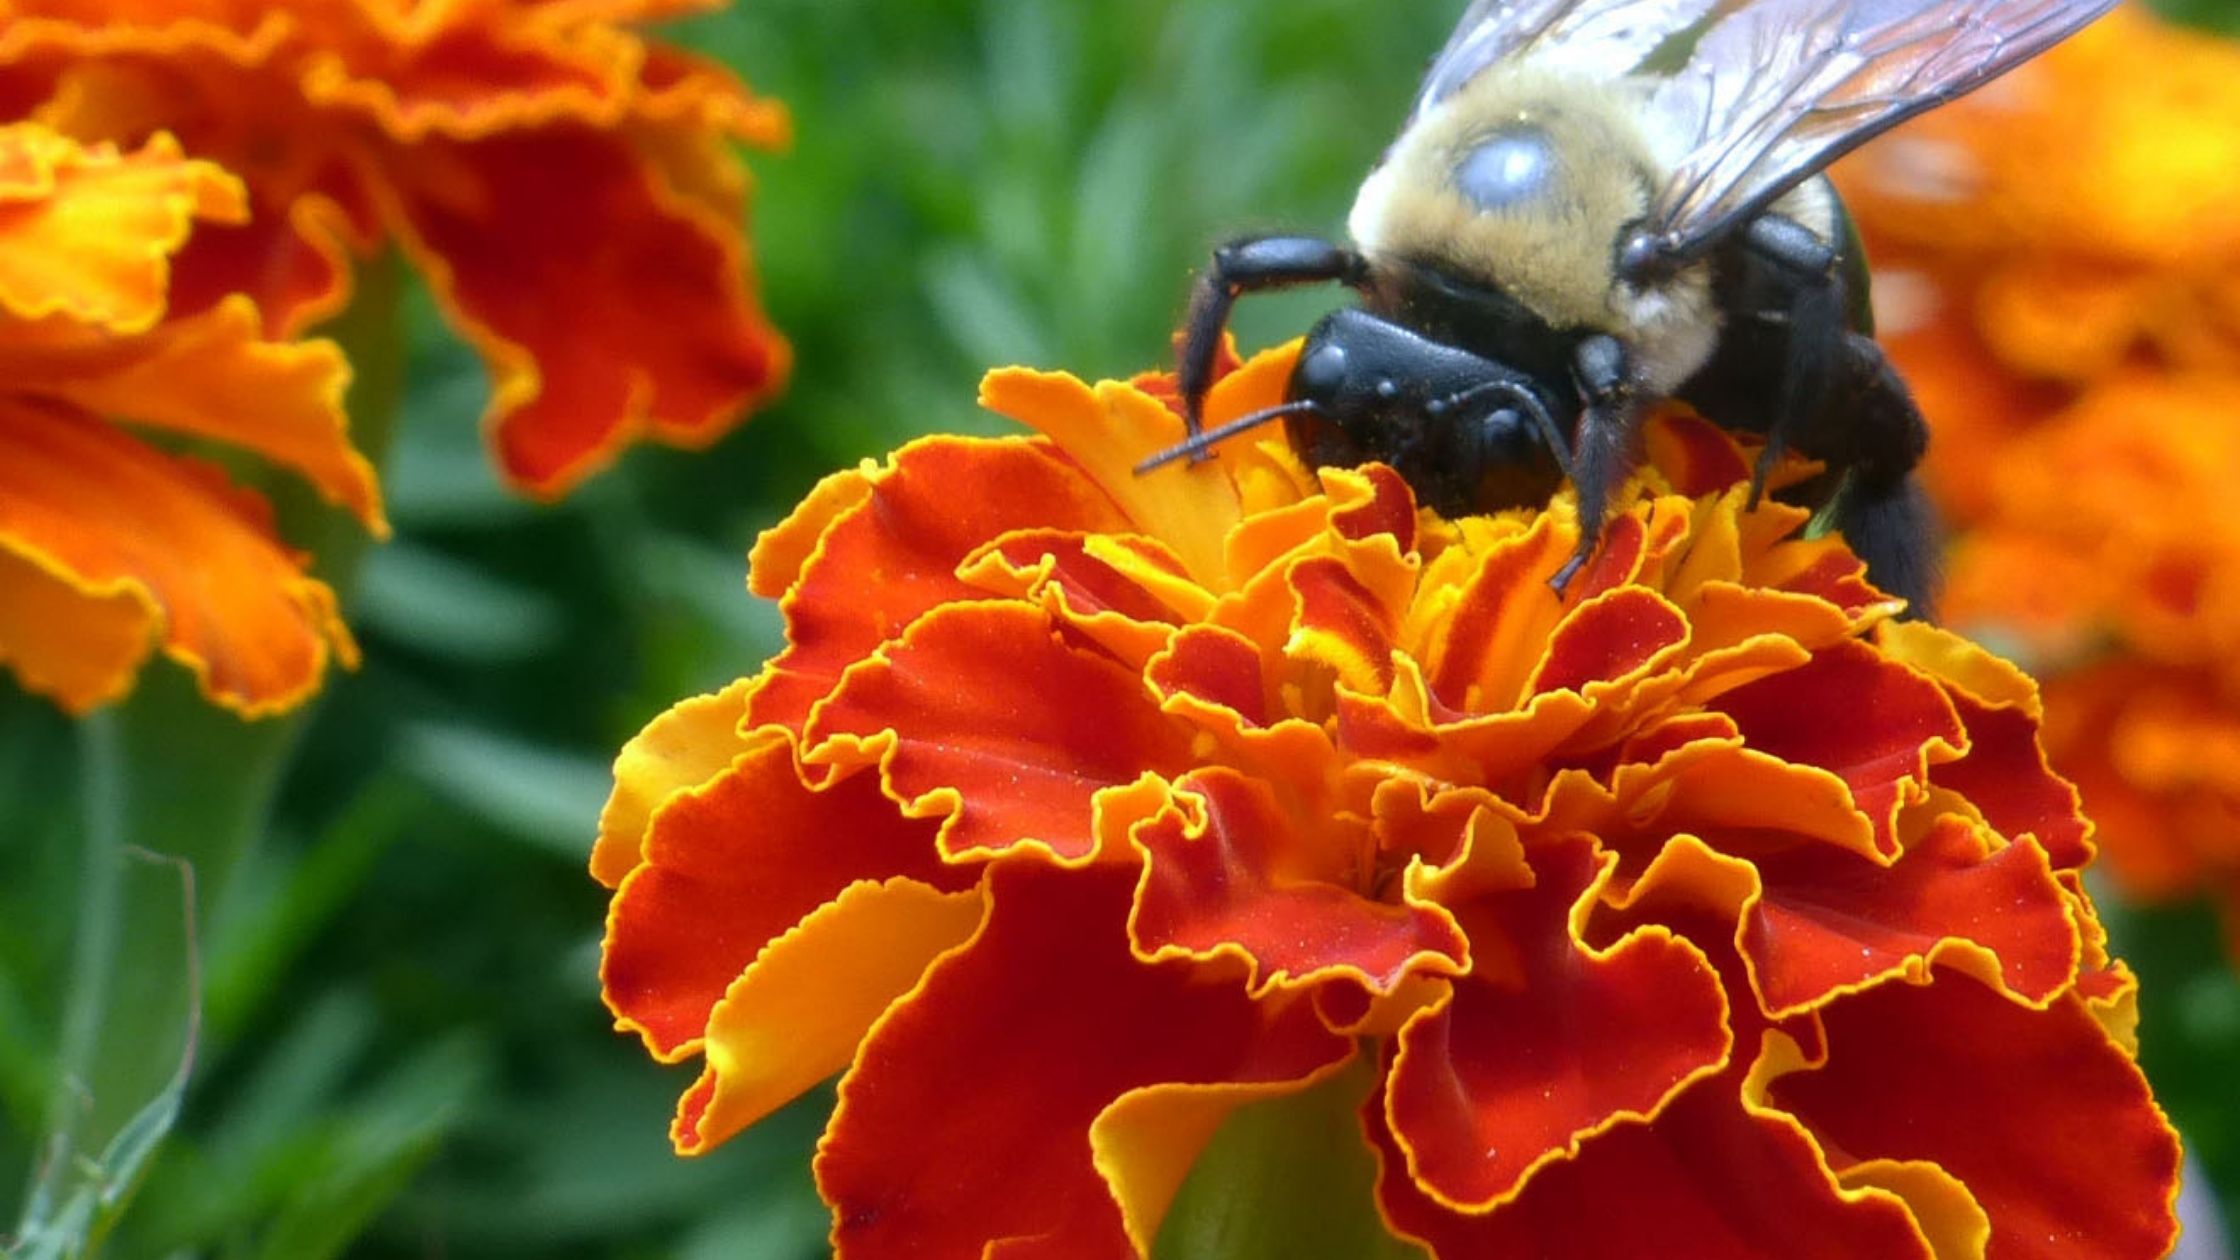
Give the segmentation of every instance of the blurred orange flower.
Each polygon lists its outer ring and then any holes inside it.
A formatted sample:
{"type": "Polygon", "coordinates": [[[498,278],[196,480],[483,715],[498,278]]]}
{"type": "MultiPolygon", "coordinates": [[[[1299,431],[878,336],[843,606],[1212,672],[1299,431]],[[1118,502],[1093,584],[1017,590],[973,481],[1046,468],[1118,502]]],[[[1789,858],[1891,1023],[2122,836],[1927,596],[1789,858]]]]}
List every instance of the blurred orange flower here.
{"type": "MultiPolygon", "coordinates": [[[[1547,583],[1577,539],[1573,505],[1447,522],[1423,510],[1387,467],[1306,474],[1280,436],[1226,443],[1212,462],[1138,478],[1133,465],[1181,435],[1163,388],[1002,370],[983,399],[1040,437],[933,437],[825,482],[755,549],[750,585],[782,601],[790,645],[756,677],[672,708],[623,749],[591,869],[614,890],[602,974],[611,1010],[660,1060],[705,1059],[673,1123],[681,1152],[708,1150],[832,1073],[846,1071],[815,1167],[840,1255],[1142,1255],[1209,1135],[1241,1103],[1301,1091],[1371,1054],[1378,1084],[1361,1111],[1388,1228],[1449,1258],[1859,1255],[2160,1256],[2172,1243],[2177,1146],[2132,1058],[2132,977],[2109,956],[2077,874],[2091,853],[2072,789],[2044,767],[2036,689],[2013,668],[1940,629],[1900,622],[1838,539],[1797,540],[1801,510],[1742,511],[1750,457],[1703,420],[1668,414],[1595,562],[1558,599],[1547,583]]],[[[1215,388],[1208,416],[1228,419],[1280,399],[1297,346],[1248,361],[1215,388]]]]}
{"type": "Polygon", "coordinates": [[[1885,343],[1914,386],[1936,432],[1924,475],[1957,529],[1945,606],[1949,620],[2003,636],[2047,680],[2048,742],[2056,765],[2082,784],[2113,873],[2131,894],[2158,898],[2204,889],[2225,895],[2236,957],[2240,950],[2240,603],[2240,527],[2229,518],[2230,474],[2240,466],[2240,45],[2163,24],[2142,10],[2124,9],[1984,92],[1925,116],[1845,164],[1838,177],[1871,249],[1885,343]]]}
{"type": "Polygon", "coordinates": [[[622,25],[711,6],[686,0],[486,0],[422,5],[383,0],[165,0],[19,0],[0,41],[0,116],[36,118],[80,139],[136,144],[161,129],[246,182],[252,211],[243,222],[200,234],[179,259],[175,304],[191,311],[236,291],[255,298],[273,335],[290,335],[348,304],[352,262],[393,238],[426,277],[447,317],[480,348],[495,381],[486,421],[496,461],[515,485],[539,496],[560,496],[641,435],[692,446],[710,442],[784,381],[790,353],[757,306],[741,228],[748,183],[730,142],[775,146],[788,134],[786,115],[716,66],[638,37],[622,25]]]}
{"type": "Polygon", "coordinates": [[[273,533],[270,507],[212,464],[140,440],[112,422],[126,422],[158,435],[234,446],[299,474],[378,534],[386,532],[373,470],[347,440],[342,400],[349,371],[333,343],[268,341],[250,299],[236,295],[183,314],[167,304],[171,261],[202,223],[239,223],[247,212],[240,183],[160,135],[129,154],[105,144],[82,146],[35,125],[0,126],[0,657],[26,686],[77,714],[124,695],[154,645],[193,670],[210,699],[252,717],[288,708],[316,690],[330,654],[352,664],[356,649],[336,614],[335,597],[273,533]]]}

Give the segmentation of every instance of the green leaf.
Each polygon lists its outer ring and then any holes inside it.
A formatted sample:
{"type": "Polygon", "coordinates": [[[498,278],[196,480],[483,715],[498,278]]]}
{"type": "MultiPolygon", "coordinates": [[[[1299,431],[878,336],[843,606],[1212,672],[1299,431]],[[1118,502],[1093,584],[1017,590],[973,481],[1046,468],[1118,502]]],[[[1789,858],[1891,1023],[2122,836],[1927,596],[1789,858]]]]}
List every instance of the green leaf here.
{"type": "Polygon", "coordinates": [[[291,1200],[278,1213],[254,1254],[264,1260],[320,1260],[340,1254],[374,1216],[398,1195],[486,1085],[492,1067],[476,1038],[456,1035],[423,1048],[342,1115],[331,1130],[315,1164],[293,1184],[291,1200]]]}
{"type": "Polygon", "coordinates": [[[544,747],[493,731],[451,723],[425,722],[408,727],[401,759],[434,790],[514,836],[555,857],[580,864],[586,856],[612,780],[607,761],[544,747]]]}
{"type": "Polygon", "coordinates": [[[1299,1094],[1245,1105],[1230,1116],[1194,1164],[1165,1219],[1152,1254],[1160,1260],[1422,1260],[1423,1251],[1390,1235],[1372,1199],[1376,1163],[1360,1127],[1359,1111],[1374,1081],[1374,1058],[1365,1050],[1343,1072],[1299,1094]]]}
{"type": "Polygon", "coordinates": [[[533,590],[504,581],[482,568],[400,540],[372,554],[362,569],[354,605],[361,628],[381,632],[411,647],[469,663],[496,665],[528,658],[552,647],[563,631],[563,614],[552,599],[533,590]]]}

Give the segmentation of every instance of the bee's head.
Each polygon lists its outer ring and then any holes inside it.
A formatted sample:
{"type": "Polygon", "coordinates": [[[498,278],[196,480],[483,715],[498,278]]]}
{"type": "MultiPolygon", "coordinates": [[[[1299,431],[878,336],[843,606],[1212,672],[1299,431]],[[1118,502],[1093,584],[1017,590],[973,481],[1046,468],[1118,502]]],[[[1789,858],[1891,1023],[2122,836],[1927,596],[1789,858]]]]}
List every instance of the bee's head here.
{"type": "Polygon", "coordinates": [[[1516,71],[1484,74],[1410,126],[1362,188],[1348,227],[1367,254],[1435,264],[1461,277],[1500,288],[1555,326],[1610,327],[1615,252],[1623,231],[1646,211],[1651,171],[1646,148],[1628,121],[1629,102],[1607,84],[1590,91],[1560,80],[1516,71]]]}

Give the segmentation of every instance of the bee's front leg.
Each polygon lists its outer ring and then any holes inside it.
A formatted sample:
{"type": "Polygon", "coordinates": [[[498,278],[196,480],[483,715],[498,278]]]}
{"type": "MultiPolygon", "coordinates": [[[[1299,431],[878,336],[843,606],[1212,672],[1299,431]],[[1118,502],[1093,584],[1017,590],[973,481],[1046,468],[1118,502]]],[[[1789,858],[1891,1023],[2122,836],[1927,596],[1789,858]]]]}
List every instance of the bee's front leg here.
{"type": "Polygon", "coordinates": [[[1582,339],[1574,353],[1573,376],[1584,405],[1572,454],[1572,477],[1577,499],[1580,540],[1574,553],[1549,583],[1560,594],[1599,545],[1610,490],[1632,470],[1641,403],[1629,353],[1623,342],[1606,333],[1582,339]]]}
{"type": "Polygon", "coordinates": [[[1216,248],[1208,268],[1201,274],[1190,303],[1178,365],[1178,385],[1183,401],[1187,432],[1194,438],[1202,429],[1202,403],[1212,384],[1213,365],[1233,302],[1243,294],[1313,283],[1342,283],[1358,289],[1368,281],[1368,262],[1356,251],[1320,238],[1301,236],[1268,236],[1234,240],[1216,248]]]}

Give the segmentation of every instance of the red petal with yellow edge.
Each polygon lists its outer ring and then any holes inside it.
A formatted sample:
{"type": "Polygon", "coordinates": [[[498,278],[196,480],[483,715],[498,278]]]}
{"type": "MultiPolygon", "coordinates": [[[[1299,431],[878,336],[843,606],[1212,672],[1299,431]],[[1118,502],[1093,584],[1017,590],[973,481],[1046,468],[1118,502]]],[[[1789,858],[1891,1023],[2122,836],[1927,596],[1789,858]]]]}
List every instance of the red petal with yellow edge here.
{"type": "Polygon", "coordinates": [[[205,311],[231,293],[243,293],[256,303],[271,336],[294,336],[341,312],[349,304],[353,290],[353,255],[369,253],[382,239],[368,209],[360,221],[334,196],[308,191],[284,205],[261,206],[251,223],[200,229],[179,257],[171,293],[174,314],[205,311]]]}
{"type": "Polygon", "coordinates": [[[1784,573],[1746,572],[1752,578],[1780,590],[1817,597],[1857,617],[1891,599],[1865,579],[1865,564],[1854,556],[1838,539],[1817,539],[1790,544],[1800,550],[1784,573]]]}
{"type": "Polygon", "coordinates": [[[707,1067],[681,1101],[671,1135],[680,1154],[702,1154],[847,1066],[878,1015],[915,985],[937,955],[966,941],[983,919],[983,899],[974,889],[945,893],[912,879],[854,883],[763,949],[709,1013],[703,1048],[707,1067]]]}
{"type": "MultiPolygon", "coordinates": [[[[1093,536],[1071,531],[1031,529],[1010,533],[994,541],[986,555],[1000,558],[1013,574],[1024,574],[1047,563],[1048,569],[1034,585],[1050,584],[1064,593],[1070,610],[1085,616],[1111,612],[1136,621],[1172,623],[1176,614],[1125,574],[1088,550],[1093,536]]],[[[1147,559],[1171,559],[1171,554],[1149,539],[1134,552],[1147,559]]],[[[1003,590],[1004,595],[1026,595],[1028,590],[1003,590]]]]}
{"type": "Polygon", "coordinates": [[[1436,699],[1456,713],[1502,711],[1516,704],[1563,610],[1546,581],[1572,547],[1570,537],[1554,528],[1552,517],[1542,516],[1523,534],[1502,542],[1482,561],[1457,600],[1454,616],[1425,656],[1428,682],[1436,699]]]}
{"type": "Polygon", "coordinates": [[[53,315],[113,333],[145,331],[166,312],[171,259],[200,219],[238,219],[246,212],[242,187],[234,178],[211,163],[186,160],[170,137],[158,135],[137,152],[120,155],[113,145],[84,146],[37,125],[0,126],[0,307],[19,320],[34,321],[53,315]]]}
{"type": "Polygon", "coordinates": [[[614,764],[614,787],[601,813],[598,836],[589,862],[593,878],[612,889],[642,860],[644,838],[653,813],[675,793],[699,786],[730,766],[734,758],[752,745],[742,725],[753,684],[743,679],[717,693],[684,700],[659,716],[623,747],[614,764]]]}
{"type": "Polygon", "coordinates": [[[944,869],[934,853],[932,825],[902,818],[867,772],[814,792],[800,782],[787,738],[768,732],[726,771],[699,787],[676,794],[655,814],[648,832],[643,863],[622,883],[610,910],[601,975],[607,1003],[621,1026],[637,1031],[657,1057],[678,1058],[702,1037],[711,1009],[763,947],[857,881],[906,876],[945,890],[970,882],[970,873],[944,869]]]}
{"type": "Polygon", "coordinates": [[[753,594],[772,600],[782,597],[798,579],[836,519],[870,496],[880,476],[867,460],[863,466],[835,472],[824,477],[780,523],[760,533],[750,552],[748,586],[753,594]]]}
{"type": "MultiPolygon", "coordinates": [[[[833,1243],[841,1260],[928,1255],[978,1256],[985,1245],[1016,1239],[1017,1254],[1083,1258],[1135,1256],[1118,1202],[1139,1200],[1130,1187],[1109,1185],[1099,1164],[1124,1171],[1138,1162],[1112,1147],[1130,1142],[1128,1132],[1101,1132],[1093,1154],[1091,1129],[1134,1090],[1227,1084],[1300,1087],[1352,1053],[1351,1041],[1323,1030],[1306,1001],[1251,1002],[1232,971],[1213,975],[1194,963],[1143,965],[1129,951],[1125,927],[1135,873],[1122,867],[1060,870],[1026,858],[999,863],[988,875],[989,917],[973,941],[934,966],[918,989],[882,1016],[840,1087],[840,1100],[815,1162],[818,1185],[834,1213],[833,1243]]],[[[1196,1151],[1176,1149],[1171,1158],[1186,1162],[1196,1151]]]]}
{"type": "Polygon", "coordinates": [[[1284,652],[1293,659],[1313,661],[1332,670],[1341,686],[1370,695],[1382,695],[1392,684],[1393,610],[1384,607],[1372,592],[1355,579],[1340,560],[1326,556],[1305,557],[1291,567],[1288,577],[1298,604],[1293,634],[1284,652]]]}
{"type": "Polygon", "coordinates": [[[1660,595],[1643,587],[1622,587],[1590,599],[1565,617],[1549,640],[1544,657],[1527,689],[1532,695],[1561,690],[1585,692],[1590,684],[1609,684],[1645,668],[1687,640],[1689,632],[1687,619],[1660,595]]]}
{"type": "Polygon", "coordinates": [[[680,200],[619,137],[585,129],[555,127],[460,144],[430,140],[391,170],[407,248],[428,276],[445,313],[480,347],[496,379],[487,417],[500,466],[515,483],[537,495],[555,497],[612,460],[619,448],[642,433],[695,447],[712,441],[784,382],[791,350],[766,321],[750,290],[737,224],[680,200]]]}
{"type": "Polygon", "coordinates": [[[1414,1017],[1400,1032],[1387,1086],[1386,1116],[1405,1156],[1406,1173],[1424,1194],[1456,1208],[1482,1210],[1510,1199],[1541,1167],[1573,1157],[1582,1142],[1651,1117],[1689,1081],[1722,1068],[1732,1048],[1727,1001],[1711,963],[1697,947],[1653,926],[1629,935],[1605,950],[1592,950],[1575,934],[1574,923],[1606,878],[1610,866],[1583,837],[1537,846],[1528,851],[1538,883],[1530,890],[1504,890],[1449,906],[1465,927],[1478,961],[1471,975],[1454,980],[1452,1002],[1414,1017]]]}
{"type": "Polygon", "coordinates": [[[1609,520],[1593,558],[1564,591],[1568,602],[1581,604],[1625,584],[1640,582],[1656,584],[1659,571],[1675,546],[1686,539],[1692,526],[1687,511],[1673,509],[1676,500],[1654,500],[1641,508],[1609,520]]]}
{"type": "Polygon", "coordinates": [[[2041,1004],[2072,983],[2080,961],[2080,943],[2066,899],[2037,844],[2024,840],[1989,852],[1990,838],[1959,818],[1946,816],[1887,868],[1844,850],[1819,846],[1756,858],[1764,893],[1744,919],[1741,939],[1765,1004],[1777,1019],[1820,1004],[1836,992],[1898,974],[1920,975],[1936,960],[2003,985],[2023,1001],[2041,1004]]]}
{"type": "Polygon", "coordinates": [[[2012,707],[1993,707],[1954,691],[1951,697],[1966,730],[1970,746],[1964,758],[1932,768],[1931,783],[1963,795],[1997,831],[2009,837],[2034,836],[2058,869],[2080,870],[2092,857],[2091,826],[2082,815],[2076,788],[2051,770],[2039,734],[2038,720],[2012,707]]]}
{"type": "MultiPolygon", "coordinates": [[[[195,673],[207,697],[248,717],[264,716],[293,707],[317,688],[331,655],[354,664],[357,650],[337,615],[333,591],[311,577],[271,533],[269,506],[224,481],[215,469],[156,452],[111,426],[64,408],[16,403],[0,404],[0,544],[98,600],[137,588],[161,614],[162,650],[195,673]]],[[[96,641],[114,644],[119,628],[112,605],[85,632],[96,641]]],[[[77,698],[121,694],[125,681],[113,679],[77,698]]],[[[57,676],[54,668],[33,668],[32,675],[57,676]]]]}
{"type": "Polygon", "coordinates": [[[1149,663],[1144,675],[1162,697],[1181,694],[1232,712],[1248,728],[1267,728],[1280,709],[1267,695],[1262,669],[1265,659],[1251,639],[1216,625],[1189,625],[1174,635],[1166,652],[1149,663]]]}
{"type": "Polygon", "coordinates": [[[1874,824],[1882,851],[1895,853],[1894,815],[1909,787],[1920,785],[1932,755],[1961,748],[1966,736],[1949,696],[1931,681],[1860,643],[1847,641],[1815,653],[1810,663],[1724,693],[1708,706],[1736,720],[1748,747],[1792,763],[1829,770],[1847,782],[1859,810],[1874,824]]]}
{"type": "Polygon", "coordinates": [[[1686,1088],[1649,1125],[1622,1125],[1597,1134],[1575,1155],[1541,1168],[1512,1200],[1486,1214],[1462,1214],[1440,1204],[1409,1178],[1406,1164],[1373,1094],[1364,1121],[1380,1155],[1379,1206],[1394,1231],[1427,1244],[1437,1260],[1857,1260],[1930,1260],[1931,1254],[1906,1208],[1887,1193],[1838,1190],[1813,1139],[1782,1115],[1746,1111],[1738,1092],[1738,1070],[1686,1088]]]}
{"type": "Polygon", "coordinates": [[[1391,537],[1402,554],[1413,552],[1417,545],[1417,505],[1412,490],[1401,475],[1389,466],[1380,463],[1365,465],[1356,471],[1371,491],[1367,497],[1332,510],[1329,517],[1332,530],[1350,540],[1361,541],[1381,534],[1391,537]]]}
{"type": "Polygon", "coordinates": [[[1648,463],[1671,483],[1676,493],[1694,498],[1711,495],[1749,479],[1753,470],[1730,434],[1698,416],[1668,407],[1645,424],[1643,440],[1648,463]]]}
{"type": "Polygon", "coordinates": [[[2176,1224],[2169,1207],[2177,1187],[2179,1147],[2136,1064],[2117,1047],[2078,999],[2064,998],[2043,1012],[2026,1009],[1967,977],[1943,971],[1926,987],[1893,982],[1832,1005],[1822,1014],[1830,1055],[1824,1066],[1783,1076],[1771,1083],[1771,1099],[1851,1158],[1929,1160],[1960,1179],[1988,1213],[1992,1227],[1991,1254],[2010,1260],[2091,1256],[2098,1260],[2161,1257],[2174,1243],[2176,1224]]]}
{"type": "Polygon", "coordinates": [[[1468,966],[1468,945],[1451,915],[1437,905],[1410,899],[1402,905],[1372,900],[1353,889],[1374,861],[1374,838],[1364,824],[1299,818],[1278,805],[1273,788],[1220,766],[1184,775],[1176,788],[1200,794],[1207,802],[1204,833],[1191,835],[1182,818],[1170,812],[1135,834],[1148,855],[1129,928],[1132,942],[1146,958],[1243,956],[1254,994],[1341,974],[1351,975],[1376,993],[1387,993],[1410,973],[1457,974],[1468,966]]]}
{"type": "MultiPolygon", "coordinates": [[[[1095,532],[1125,526],[1116,509],[1074,467],[1037,440],[949,438],[922,439],[897,451],[888,470],[874,476],[870,494],[834,514],[782,604],[789,647],[766,667],[770,677],[753,699],[750,722],[799,728],[812,706],[838,683],[841,673],[926,611],[952,601],[976,598],[981,593],[955,576],[958,565],[992,539],[1014,530],[1037,527],[1095,532]]],[[[779,528],[790,535],[793,520],[779,528]]]]}
{"type": "Polygon", "coordinates": [[[941,818],[940,851],[953,857],[1002,851],[1026,842],[1040,843],[1065,860],[1086,859],[1095,851],[1092,799],[1099,789],[1129,784],[1146,774],[1174,775],[1193,763],[1188,735],[1157,710],[1140,676],[1102,655],[1066,645],[1040,609],[1018,602],[947,605],[921,617],[906,634],[851,671],[812,717],[804,736],[807,763],[831,764],[848,759],[853,749],[893,744],[880,759],[888,794],[913,817],[941,818]]]}
{"type": "Polygon", "coordinates": [[[1704,712],[1686,712],[1672,715],[1645,727],[1629,737],[1621,747],[1616,759],[1617,764],[1655,765],[1666,757],[1691,746],[1709,741],[1739,745],[1739,732],[1731,720],[1723,714],[1704,712]]]}
{"type": "Polygon", "coordinates": [[[11,330],[14,335],[0,334],[0,357],[14,389],[72,403],[90,412],[144,426],[225,442],[301,474],[330,501],[345,506],[378,535],[387,535],[374,468],[350,443],[343,397],[351,372],[339,346],[327,341],[288,343],[263,340],[257,308],[238,294],[197,315],[170,320],[142,335],[94,338],[61,330],[11,330]]]}
{"type": "Polygon", "coordinates": [[[1148,579],[1166,591],[1186,590],[1204,594],[1183,579],[1172,553],[1154,540],[1124,535],[1088,535],[1069,531],[1029,529],[1003,535],[959,569],[960,579],[988,594],[1032,600],[1128,665],[1140,667],[1166,646],[1179,613],[1138,579],[1148,579]]]}
{"type": "MultiPolygon", "coordinates": [[[[308,104],[370,120],[391,138],[413,144],[437,135],[471,140],[563,120],[606,123],[623,111],[626,95],[635,87],[640,50],[636,39],[611,28],[587,24],[538,41],[526,22],[509,22],[507,9],[462,7],[405,25],[365,33],[387,37],[387,44],[342,45],[312,56],[300,82],[308,104]]],[[[379,23],[381,11],[369,6],[361,11],[379,23]]]]}

